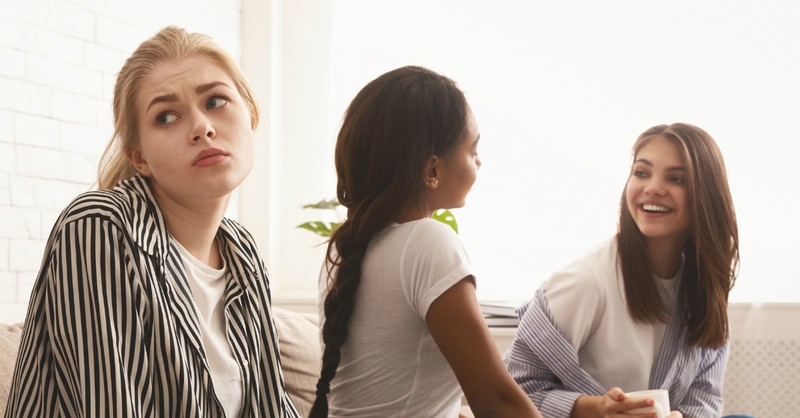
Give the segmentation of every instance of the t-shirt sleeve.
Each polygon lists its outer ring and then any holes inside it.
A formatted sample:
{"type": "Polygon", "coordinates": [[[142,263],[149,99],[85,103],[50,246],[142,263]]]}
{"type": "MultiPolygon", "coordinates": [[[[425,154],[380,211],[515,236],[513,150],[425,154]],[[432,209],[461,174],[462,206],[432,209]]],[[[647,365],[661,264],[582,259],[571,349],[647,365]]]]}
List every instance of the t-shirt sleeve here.
{"type": "Polygon", "coordinates": [[[560,333],[577,351],[583,346],[589,337],[598,327],[605,305],[604,288],[600,286],[595,270],[585,262],[577,262],[557,272],[544,284],[544,294],[547,304],[560,333]]]}
{"type": "Polygon", "coordinates": [[[427,220],[418,223],[410,234],[401,256],[401,286],[408,303],[420,317],[424,319],[431,304],[448,289],[463,279],[473,275],[466,252],[457,234],[448,226],[434,220],[427,220]]]}

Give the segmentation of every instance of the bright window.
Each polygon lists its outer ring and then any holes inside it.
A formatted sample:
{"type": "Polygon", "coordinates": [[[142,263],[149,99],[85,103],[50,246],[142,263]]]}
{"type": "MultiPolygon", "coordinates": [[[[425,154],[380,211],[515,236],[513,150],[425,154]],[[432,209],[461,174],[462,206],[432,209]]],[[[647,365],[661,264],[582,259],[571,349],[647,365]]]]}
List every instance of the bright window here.
{"type": "MultiPolygon", "coordinates": [[[[746,0],[730,2],[642,1],[466,2],[462,0],[412,1],[338,0],[330,6],[330,37],[329,120],[335,126],[355,93],[375,76],[401,65],[422,65],[454,78],[465,91],[480,124],[482,169],[466,207],[456,211],[463,239],[479,277],[478,294],[483,299],[526,300],[551,273],[615,233],[619,200],[629,170],[630,148],[638,134],[657,123],[688,122],[704,128],[717,140],[725,158],[740,227],[742,263],[731,301],[800,301],[796,259],[800,252],[800,193],[792,172],[800,151],[796,121],[800,112],[799,3],[746,0]]],[[[323,148],[331,155],[337,125],[323,148]]],[[[334,178],[331,161],[327,181],[334,178]]]]}

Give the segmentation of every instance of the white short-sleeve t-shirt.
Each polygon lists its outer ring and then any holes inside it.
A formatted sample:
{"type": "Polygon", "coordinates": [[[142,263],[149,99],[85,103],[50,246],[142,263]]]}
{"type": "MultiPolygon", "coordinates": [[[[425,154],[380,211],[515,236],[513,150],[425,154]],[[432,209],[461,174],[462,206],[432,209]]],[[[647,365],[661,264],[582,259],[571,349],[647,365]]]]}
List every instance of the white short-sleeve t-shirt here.
{"type": "MultiPolygon", "coordinates": [[[[458,237],[450,227],[429,218],[391,225],[372,239],[365,255],[355,309],[349,325],[349,336],[341,351],[342,358],[329,395],[329,417],[457,417],[460,409],[461,389],[450,367],[429,332],[425,320],[430,305],[450,287],[472,274],[466,253],[458,237]]],[[[323,267],[320,282],[320,307],[327,291],[327,273],[323,267]]]]}

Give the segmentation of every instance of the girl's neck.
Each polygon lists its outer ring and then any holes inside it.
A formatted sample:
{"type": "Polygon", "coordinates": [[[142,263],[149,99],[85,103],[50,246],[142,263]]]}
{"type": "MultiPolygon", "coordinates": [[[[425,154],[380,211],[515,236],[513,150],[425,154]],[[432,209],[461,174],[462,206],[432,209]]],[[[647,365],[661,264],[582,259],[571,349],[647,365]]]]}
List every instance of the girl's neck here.
{"type": "Polygon", "coordinates": [[[394,217],[390,220],[399,224],[414,221],[425,218],[429,218],[432,216],[433,212],[424,208],[422,208],[416,205],[408,206],[398,211],[394,217]]]}
{"type": "Polygon", "coordinates": [[[656,240],[650,239],[646,239],[647,249],[656,275],[663,279],[671,279],[676,275],[682,263],[682,255],[685,242],[685,238],[676,238],[672,239],[660,239],[656,240]]]}

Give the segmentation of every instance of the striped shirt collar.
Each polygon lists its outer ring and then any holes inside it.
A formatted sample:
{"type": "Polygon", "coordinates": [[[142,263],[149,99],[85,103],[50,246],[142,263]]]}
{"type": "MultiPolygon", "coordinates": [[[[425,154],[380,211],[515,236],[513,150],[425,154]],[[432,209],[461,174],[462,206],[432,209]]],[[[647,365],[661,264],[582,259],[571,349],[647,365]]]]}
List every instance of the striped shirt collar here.
{"type": "MultiPolygon", "coordinates": [[[[132,177],[122,181],[115,187],[115,191],[121,193],[130,199],[135,212],[130,214],[128,220],[131,224],[131,230],[135,231],[133,239],[139,247],[149,255],[159,257],[162,270],[170,253],[169,233],[166,228],[166,223],[146,177],[137,174],[132,177]]],[[[221,254],[230,268],[230,272],[242,288],[248,288],[248,277],[258,277],[259,269],[253,263],[248,253],[254,249],[249,248],[243,243],[248,241],[240,236],[241,231],[232,220],[223,217],[218,234],[221,254]]]]}

